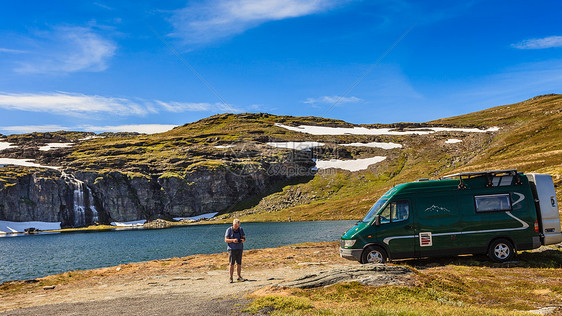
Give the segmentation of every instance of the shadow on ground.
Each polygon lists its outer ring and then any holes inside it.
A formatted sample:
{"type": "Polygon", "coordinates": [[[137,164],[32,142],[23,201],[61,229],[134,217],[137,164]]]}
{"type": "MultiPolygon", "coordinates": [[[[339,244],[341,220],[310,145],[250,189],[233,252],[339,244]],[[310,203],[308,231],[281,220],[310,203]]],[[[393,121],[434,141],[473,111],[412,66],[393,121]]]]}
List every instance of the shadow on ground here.
{"type": "Polygon", "coordinates": [[[419,269],[451,265],[464,266],[476,266],[498,268],[520,267],[527,268],[562,268],[562,243],[554,247],[542,247],[536,250],[519,252],[517,256],[511,261],[503,263],[498,263],[492,262],[486,255],[467,255],[448,257],[425,258],[413,260],[401,260],[393,261],[394,264],[404,265],[419,269]]]}

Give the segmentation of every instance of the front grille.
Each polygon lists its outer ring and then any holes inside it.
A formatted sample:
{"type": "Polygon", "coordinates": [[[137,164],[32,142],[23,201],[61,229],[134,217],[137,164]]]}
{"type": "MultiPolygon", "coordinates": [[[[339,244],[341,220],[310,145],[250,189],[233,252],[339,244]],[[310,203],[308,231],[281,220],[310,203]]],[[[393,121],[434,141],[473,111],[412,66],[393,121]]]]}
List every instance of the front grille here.
{"type": "Polygon", "coordinates": [[[340,240],[340,247],[343,248],[344,248],[344,240],[340,240]]]}

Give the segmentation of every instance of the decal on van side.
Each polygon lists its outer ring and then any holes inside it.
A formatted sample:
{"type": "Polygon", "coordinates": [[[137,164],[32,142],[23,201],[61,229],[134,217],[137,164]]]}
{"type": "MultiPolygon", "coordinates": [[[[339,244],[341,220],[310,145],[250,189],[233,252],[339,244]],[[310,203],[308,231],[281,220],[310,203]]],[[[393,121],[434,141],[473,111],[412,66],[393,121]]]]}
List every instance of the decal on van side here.
{"type": "MultiPolygon", "coordinates": [[[[466,234],[485,233],[498,232],[509,231],[524,230],[528,228],[529,224],[513,215],[508,211],[504,212],[509,216],[513,218],[522,224],[522,227],[512,228],[499,229],[483,230],[473,231],[457,232],[441,233],[435,234],[430,235],[432,236],[440,236],[455,235],[466,234]]],[[[420,247],[421,245],[421,234],[425,234],[420,232],[419,234],[415,235],[388,237],[383,239],[383,242],[388,245],[390,241],[394,239],[413,238],[420,238],[420,247]]]]}
{"type": "Polygon", "coordinates": [[[424,212],[431,212],[436,213],[445,212],[450,213],[451,211],[446,208],[437,206],[436,205],[432,205],[432,206],[424,210],[424,212]]]}
{"type": "Polygon", "coordinates": [[[419,234],[420,247],[432,246],[432,236],[431,232],[421,232],[419,234]]]}
{"type": "Polygon", "coordinates": [[[520,198],[518,200],[512,203],[512,205],[515,205],[521,202],[525,199],[525,196],[523,194],[516,192],[512,192],[512,194],[516,195],[520,198]]]}

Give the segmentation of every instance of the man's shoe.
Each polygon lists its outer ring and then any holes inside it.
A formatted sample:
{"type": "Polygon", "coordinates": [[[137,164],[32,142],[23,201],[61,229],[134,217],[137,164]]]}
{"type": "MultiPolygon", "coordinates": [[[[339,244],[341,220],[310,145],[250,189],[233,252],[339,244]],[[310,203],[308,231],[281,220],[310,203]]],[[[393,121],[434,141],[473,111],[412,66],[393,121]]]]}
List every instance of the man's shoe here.
{"type": "Polygon", "coordinates": [[[238,277],[237,281],[240,282],[246,281],[247,280],[241,277],[238,277]]]}
{"type": "Polygon", "coordinates": [[[228,279],[230,280],[230,283],[233,283],[233,281],[234,283],[233,278],[228,279]]]}

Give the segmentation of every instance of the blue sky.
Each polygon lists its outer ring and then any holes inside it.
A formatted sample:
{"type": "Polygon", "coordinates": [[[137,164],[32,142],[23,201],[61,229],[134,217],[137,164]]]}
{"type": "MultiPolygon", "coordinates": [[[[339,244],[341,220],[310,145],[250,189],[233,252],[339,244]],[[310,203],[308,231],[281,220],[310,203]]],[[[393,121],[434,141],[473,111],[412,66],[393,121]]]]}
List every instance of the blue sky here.
{"type": "Polygon", "coordinates": [[[422,122],[481,110],[489,107],[517,102],[542,94],[562,92],[562,1],[412,1],[310,0],[114,1],[61,1],[3,1],[0,8],[0,134],[53,130],[116,131],[124,130],[153,131],[194,121],[217,113],[262,112],[283,115],[331,117],[357,123],[422,122]]]}

